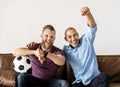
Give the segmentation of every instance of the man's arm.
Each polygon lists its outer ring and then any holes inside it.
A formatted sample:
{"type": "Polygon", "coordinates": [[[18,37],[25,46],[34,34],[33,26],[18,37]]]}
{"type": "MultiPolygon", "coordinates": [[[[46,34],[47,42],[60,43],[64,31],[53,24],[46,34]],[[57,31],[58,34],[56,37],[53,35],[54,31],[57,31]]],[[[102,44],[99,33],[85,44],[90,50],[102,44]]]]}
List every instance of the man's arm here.
{"type": "MultiPolygon", "coordinates": [[[[52,60],[55,64],[60,65],[64,65],[65,61],[65,57],[61,55],[58,55],[48,52],[47,57],[52,60]]],[[[33,47],[39,43],[35,42],[30,42],[32,43],[28,43],[27,46],[28,48],[33,47]]]]}
{"type": "Polygon", "coordinates": [[[14,56],[22,56],[31,55],[35,55],[38,59],[38,61],[39,59],[42,64],[45,60],[43,51],[39,49],[35,50],[31,50],[27,48],[19,48],[15,49],[15,51],[13,53],[14,56]]]}
{"type": "Polygon", "coordinates": [[[28,55],[35,54],[35,51],[34,50],[30,50],[27,48],[18,48],[14,50],[13,55],[16,56],[24,56],[28,55]]]}
{"type": "Polygon", "coordinates": [[[81,10],[81,14],[82,16],[86,16],[88,25],[89,27],[93,27],[97,25],[96,24],[94,18],[91,13],[89,8],[87,7],[83,7],[79,10],[81,10]]]}
{"type": "Polygon", "coordinates": [[[65,61],[65,57],[61,55],[57,55],[52,53],[48,53],[47,57],[52,60],[55,64],[60,65],[64,65],[65,61]]]}

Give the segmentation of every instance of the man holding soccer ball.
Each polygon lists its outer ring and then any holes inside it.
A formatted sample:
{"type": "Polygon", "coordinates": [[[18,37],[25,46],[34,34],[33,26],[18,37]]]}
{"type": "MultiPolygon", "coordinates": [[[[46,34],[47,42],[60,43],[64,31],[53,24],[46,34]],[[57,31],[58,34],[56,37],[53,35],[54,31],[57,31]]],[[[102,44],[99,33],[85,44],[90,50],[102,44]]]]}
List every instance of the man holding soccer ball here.
{"type": "Polygon", "coordinates": [[[19,48],[15,49],[14,53],[12,54],[15,56],[27,56],[25,55],[29,56],[30,59],[32,63],[32,74],[22,73],[17,76],[17,81],[18,87],[23,87],[38,86],[49,87],[47,86],[52,87],[69,87],[69,85],[67,81],[60,79],[56,78],[58,67],[64,65],[65,61],[64,53],[58,48],[53,45],[55,38],[56,31],[55,30],[53,26],[51,25],[47,25],[43,27],[43,30],[41,35],[42,41],[42,42],[33,46],[27,46],[27,48],[23,47],[24,48],[19,48]]]}

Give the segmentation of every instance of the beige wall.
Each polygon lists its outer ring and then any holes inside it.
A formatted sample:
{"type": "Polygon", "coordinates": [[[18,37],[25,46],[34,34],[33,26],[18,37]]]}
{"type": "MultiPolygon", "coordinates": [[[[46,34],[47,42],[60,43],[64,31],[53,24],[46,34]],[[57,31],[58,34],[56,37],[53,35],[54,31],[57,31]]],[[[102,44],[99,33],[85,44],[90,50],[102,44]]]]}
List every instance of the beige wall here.
{"type": "Polygon", "coordinates": [[[14,49],[18,47],[22,47],[26,45],[28,42],[35,41],[39,42],[40,41],[40,37],[41,29],[44,25],[48,24],[52,24],[56,29],[57,33],[56,38],[55,45],[61,48],[64,44],[68,44],[63,40],[64,35],[64,31],[67,27],[71,26],[77,28],[81,35],[84,33],[84,29],[86,28],[86,20],[80,14],[80,8],[83,6],[89,6],[94,16],[97,23],[98,29],[98,30],[94,45],[95,45],[95,49],[97,54],[120,54],[120,38],[119,40],[120,34],[120,22],[117,20],[120,20],[120,10],[119,12],[120,4],[119,6],[120,1],[118,0],[0,0],[0,53],[6,53],[13,52],[14,49]]]}

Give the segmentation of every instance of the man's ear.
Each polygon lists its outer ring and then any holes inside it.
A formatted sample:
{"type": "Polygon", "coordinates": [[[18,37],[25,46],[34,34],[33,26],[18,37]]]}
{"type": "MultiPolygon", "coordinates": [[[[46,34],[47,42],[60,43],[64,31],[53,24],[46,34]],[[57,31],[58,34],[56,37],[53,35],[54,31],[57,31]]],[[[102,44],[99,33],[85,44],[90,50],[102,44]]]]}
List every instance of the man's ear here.
{"type": "Polygon", "coordinates": [[[67,39],[68,38],[64,37],[65,41],[67,41],[67,39]]]}
{"type": "Polygon", "coordinates": [[[42,38],[42,34],[40,34],[41,39],[42,38]]]}

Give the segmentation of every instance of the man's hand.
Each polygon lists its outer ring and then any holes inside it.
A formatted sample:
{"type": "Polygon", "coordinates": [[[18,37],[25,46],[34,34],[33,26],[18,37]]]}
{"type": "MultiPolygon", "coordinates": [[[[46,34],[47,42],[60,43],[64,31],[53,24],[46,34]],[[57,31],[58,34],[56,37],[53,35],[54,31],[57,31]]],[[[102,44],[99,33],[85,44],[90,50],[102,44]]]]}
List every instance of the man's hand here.
{"type": "Polygon", "coordinates": [[[36,42],[31,42],[26,45],[29,49],[30,48],[33,47],[39,43],[36,42]]]}
{"type": "Polygon", "coordinates": [[[87,20],[87,23],[89,27],[93,27],[97,25],[96,24],[94,18],[91,13],[89,8],[87,7],[83,7],[80,9],[81,13],[82,16],[86,16],[87,20]]]}
{"type": "Polygon", "coordinates": [[[45,60],[44,56],[44,52],[40,49],[39,48],[35,51],[35,55],[38,59],[38,61],[39,59],[42,65],[45,60]]]}
{"type": "Polygon", "coordinates": [[[79,10],[81,11],[81,15],[83,16],[87,15],[86,16],[90,14],[91,14],[90,9],[87,7],[83,7],[79,10]]]}
{"type": "MultiPolygon", "coordinates": [[[[45,60],[44,55],[44,54],[42,50],[38,48],[35,52],[35,55],[41,63],[42,65],[45,60]]],[[[26,46],[29,48],[33,47],[39,43],[35,42],[30,42],[32,43],[28,43],[26,46]]]]}

